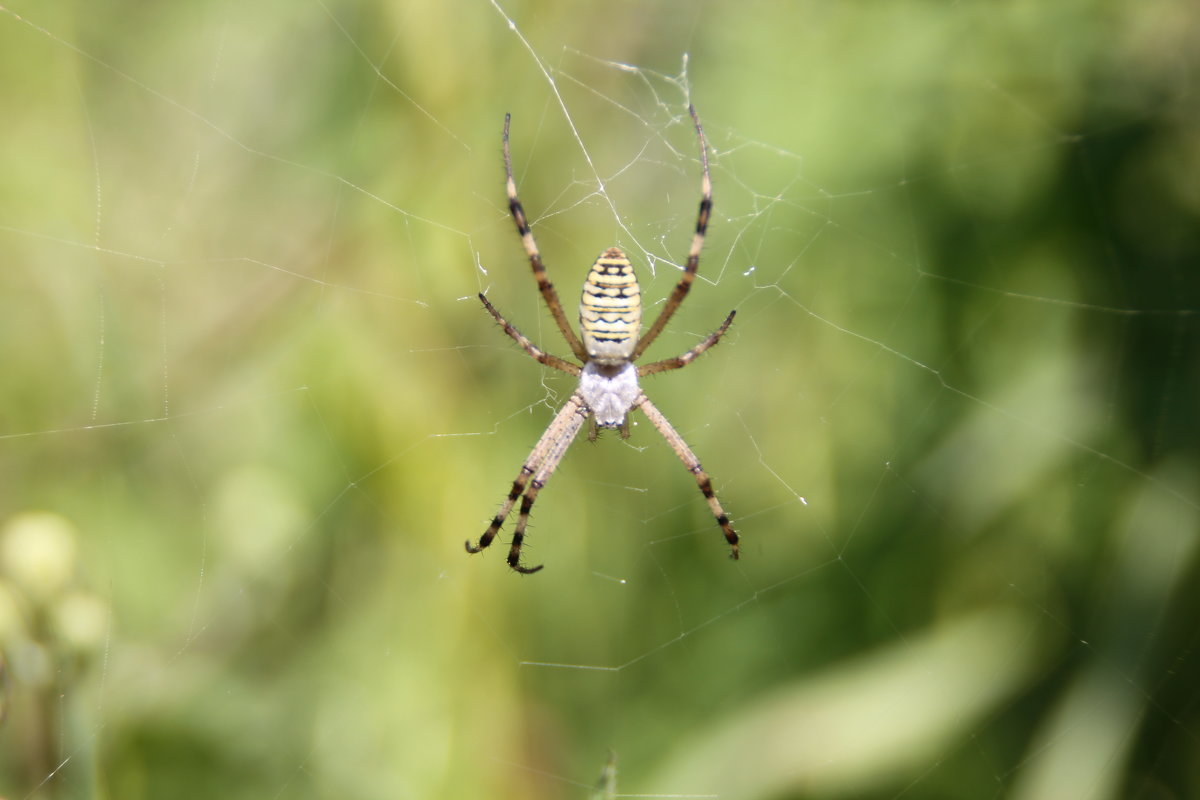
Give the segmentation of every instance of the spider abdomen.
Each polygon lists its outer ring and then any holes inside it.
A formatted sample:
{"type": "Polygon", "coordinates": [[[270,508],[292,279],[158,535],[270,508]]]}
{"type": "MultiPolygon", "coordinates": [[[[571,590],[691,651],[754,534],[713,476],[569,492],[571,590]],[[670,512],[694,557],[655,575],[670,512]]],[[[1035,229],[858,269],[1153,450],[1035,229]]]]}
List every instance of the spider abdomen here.
{"type": "Polygon", "coordinates": [[[580,303],[580,324],[584,346],[590,359],[605,364],[616,364],[628,360],[635,347],[640,328],[641,308],[640,288],[630,262],[619,248],[607,249],[593,264],[585,282],[580,303]]]}

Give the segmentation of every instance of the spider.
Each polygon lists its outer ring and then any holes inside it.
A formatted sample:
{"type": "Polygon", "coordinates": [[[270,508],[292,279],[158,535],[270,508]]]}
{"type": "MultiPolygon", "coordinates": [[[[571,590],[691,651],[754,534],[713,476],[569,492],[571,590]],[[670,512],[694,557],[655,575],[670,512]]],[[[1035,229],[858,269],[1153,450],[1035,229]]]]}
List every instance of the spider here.
{"type": "Polygon", "coordinates": [[[511,164],[509,141],[510,115],[506,114],[503,133],[503,152],[509,208],[543,298],[567,344],[581,365],[542,351],[506,320],[481,292],[478,298],[507,335],[537,362],[579,378],[578,387],[556,415],[523,464],[507,498],[476,546],[466,541],[467,552],[477,553],[491,544],[519,497],[523,497],[507,561],[512,569],[525,575],[537,572],[543,566],[527,567],[521,564],[521,548],[533,503],[586,421],[590,421],[588,440],[595,441],[599,428],[617,428],[622,438],[629,437],[629,412],[639,408],[692,473],[728,543],[734,560],[739,557],[739,539],[713,490],[710,479],[685,441],[639,387],[638,378],[684,367],[717,343],[729,328],[737,311],[731,311],[717,330],[680,356],[638,366],[633,364],[659,335],[686,296],[695,277],[712,205],[711,185],[705,135],[693,106],[688,107],[699,141],[702,167],[701,198],[695,231],[682,276],[652,325],[639,337],[642,308],[640,288],[630,262],[620,248],[612,247],[603,252],[591,268],[583,288],[579,312],[582,341],[570,327],[556,291],[549,279],[517,192],[511,164]]]}

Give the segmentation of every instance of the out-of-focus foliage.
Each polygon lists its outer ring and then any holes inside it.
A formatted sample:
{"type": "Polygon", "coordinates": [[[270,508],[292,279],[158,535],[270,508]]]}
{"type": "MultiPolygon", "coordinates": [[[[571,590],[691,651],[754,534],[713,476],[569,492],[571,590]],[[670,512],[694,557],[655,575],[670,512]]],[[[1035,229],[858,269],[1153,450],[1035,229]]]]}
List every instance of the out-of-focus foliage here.
{"type": "Polygon", "coordinates": [[[0,570],[0,797],[556,798],[649,794],[734,797],[1186,797],[1200,795],[1195,629],[1200,431],[1200,179],[1200,19],[1189,2],[569,3],[22,3],[0,5],[0,570]],[[590,261],[612,244],[631,253],[652,313],[674,284],[694,226],[700,176],[686,104],[696,104],[710,138],[716,206],[698,282],[649,359],[681,353],[738,308],[727,340],[687,369],[648,380],[646,389],[699,453],[745,542],[733,563],[693,480],[643,420],[629,441],[577,442],[537,503],[527,553],[546,570],[523,579],[503,565],[508,530],[486,555],[467,556],[462,541],[480,534],[569,385],[520,353],[477,305],[480,290],[538,344],[564,355],[506,213],[498,137],[508,111],[520,194],[570,315],[590,261]]]}

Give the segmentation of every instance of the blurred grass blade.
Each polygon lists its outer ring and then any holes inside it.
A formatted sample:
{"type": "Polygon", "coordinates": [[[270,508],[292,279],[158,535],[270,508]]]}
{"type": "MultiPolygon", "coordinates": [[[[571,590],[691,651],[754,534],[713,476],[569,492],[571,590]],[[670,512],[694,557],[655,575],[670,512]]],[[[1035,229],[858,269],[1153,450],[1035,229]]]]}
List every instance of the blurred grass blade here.
{"type": "Polygon", "coordinates": [[[815,794],[861,790],[882,784],[903,770],[919,771],[943,758],[956,737],[981,725],[981,719],[1020,690],[1042,650],[1033,637],[1033,621],[1012,610],[990,610],[943,624],[921,635],[770,694],[734,718],[724,720],[699,739],[684,743],[680,754],[651,785],[672,792],[700,791],[724,797],[761,798],[802,790],[815,794]]]}
{"type": "Polygon", "coordinates": [[[1126,517],[1118,524],[1119,556],[1112,561],[1117,568],[1101,612],[1097,616],[1099,630],[1088,638],[1093,655],[1057,701],[1029,747],[1029,757],[1011,796],[1019,800],[1049,800],[1068,796],[1082,800],[1105,800],[1124,796],[1130,761],[1139,738],[1135,734],[1153,698],[1144,686],[1157,681],[1146,669],[1155,662],[1145,657],[1146,620],[1165,620],[1172,596],[1187,578],[1197,552],[1200,515],[1194,505],[1181,501],[1169,487],[1196,485],[1197,471],[1184,461],[1177,459],[1156,471],[1157,483],[1144,483],[1136,493],[1126,517]]]}
{"type": "Polygon", "coordinates": [[[589,796],[589,800],[613,800],[616,796],[617,779],[616,756],[615,751],[610,751],[606,762],[598,778],[593,791],[589,796]]]}

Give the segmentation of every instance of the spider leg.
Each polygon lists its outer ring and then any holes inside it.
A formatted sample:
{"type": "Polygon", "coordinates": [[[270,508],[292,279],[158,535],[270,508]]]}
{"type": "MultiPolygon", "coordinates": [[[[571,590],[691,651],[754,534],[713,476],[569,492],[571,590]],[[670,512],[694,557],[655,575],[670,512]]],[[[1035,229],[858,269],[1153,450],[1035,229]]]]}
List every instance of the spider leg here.
{"type": "Polygon", "coordinates": [[[536,346],[500,314],[481,292],[479,298],[486,309],[502,327],[506,333],[532,357],[540,363],[578,377],[581,372],[580,367],[559,357],[545,352],[536,346]]]}
{"type": "Polygon", "coordinates": [[[701,198],[695,231],[683,274],[655,321],[640,338],[630,357],[631,360],[636,360],[660,334],[687,294],[695,277],[712,207],[712,195],[706,138],[694,108],[690,104],[688,110],[691,116],[699,139],[702,170],[701,198]]]}
{"type": "Polygon", "coordinates": [[[511,114],[506,114],[503,133],[503,154],[506,177],[506,189],[510,211],[531,266],[540,291],[549,310],[572,352],[582,362],[586,362],[587,356],[583,344],[569,324],[555,288],[549,280],[529,224],[522,206],[518,198],[511,163],[509,140],[511,114]]]}
{"type": "MultiPolygon", "coordinates": [[[[539,475],[542,485],[549,476],[549,472],[545,472],[545,465],[553,460],[550,466],[550,473],[576,434],[587,412],[586,406],[578,395],[572,395],[563,408],[559,411],[522,465],[506,499],[490,525],[481,537],[477,545],[472,545],[469,540],[465,543],[466,551],[476,554],[490,545],[532,477],[537,481],[539,475]],[[560,440],[567,436],[565,443],[560,440]]],[[[510,553],[509,560],[514,569],[523,572],[532,572],[541,567],[528,570],[519,566],[514,556],[519,556],[520,542],[523,538],[524,524],[520,524],[520,532],[514,538],[514,551],[510,553]]],[[[528,507],[533,504],[527,497],[522,506],[523,520],[528,517],[528,507]]]]}
{"type": "Polygon", "coordinates": [[[707,502],[731,549],[731,559],[739,559],[739,539],[712,488],[710,479],[693,452],[667,419],[651,402],[643,393],[633,404],[641,409],[649,420],[664,438],[687,468],[695,477],[699,487],[707,502]]]}
{"type": "Polygon", "coordinates": [[[642,377],[664,371],[682,368],[688,364],[718,342],[730,326],[737,311],[731,311],[719,328],[691,349],[677,357],[663,360],[644,365],[638,367],[638,376],[642,377]]]}
{"type": "Polygon", "coordinates": [[[554,437],[541,465],[525,490],[507,561],[511,568],[523,574],[529,574],[542,570],[542,565],[530,568],[522,566],[520,562],[520,554],[530,513],[538,494],[554,471],[581,428],[585,419],[590,412],[580,399],[574,396],[568,406],[573,413],[564,420],[563,416],[567,408],[554,420],[559,429],[554,437]]]}

